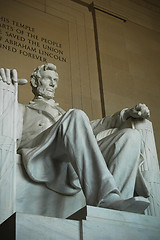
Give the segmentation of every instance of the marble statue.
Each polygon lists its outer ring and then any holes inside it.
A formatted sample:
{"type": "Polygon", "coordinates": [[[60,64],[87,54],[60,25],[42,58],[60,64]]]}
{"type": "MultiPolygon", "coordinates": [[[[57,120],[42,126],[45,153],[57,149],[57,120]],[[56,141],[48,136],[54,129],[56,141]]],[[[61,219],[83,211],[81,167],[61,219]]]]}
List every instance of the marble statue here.
{"type": "MultiPolygon", "coordinates": [[[[143,139],[139,131],[135,128],[129,128],[123,127],[129,119],[134,119],[138,122],[144,123],[151,113],[145,104],[138,104],[134,107],[130,109],[124,109],[111,116],[100,119],[89,121],[88,117],[82,110],[72,109],[66,112],[54,101],[54,96],[58,83],[58,74],[56,71],[56,66],[48,62],[47,64],[37,67],[31,75],[31,85],[34,98],[28,105],[18,104],[18,117],[17,148],[18,153],[22,155],[22,161],[29,178],[38,183],[44,183],[49,189],[65,195],[74,195],[82,189],[88,205],[138,213],[143,213],[145,209],[149,206],[149,191],[144,178],[139,170],[143,155],[144,150],[143,139]]],[[[16,70],[14,70],[0,68],[0,80],[9,85],[20,84],[26,84],[26,79],[18,79],[16,70]]]]}

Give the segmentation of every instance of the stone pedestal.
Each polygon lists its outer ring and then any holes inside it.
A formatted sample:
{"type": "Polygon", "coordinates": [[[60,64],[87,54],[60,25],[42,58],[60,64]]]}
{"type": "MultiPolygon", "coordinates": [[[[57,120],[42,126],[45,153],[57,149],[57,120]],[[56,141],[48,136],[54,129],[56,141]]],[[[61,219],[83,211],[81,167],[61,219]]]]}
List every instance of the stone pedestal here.
{"type": "Polygon", "coordinates": [[[99,239],[104,240],[108,239],[111,240],[125,240],[123,239],[132,240],[138,239],[143,240],[160,240],[160,217],[144,216],[146,215],[132,213],[113,210],[99,208],[87,206],[87,220],[83,222],[83,240],[95,240],[99,239]]]}
{"type": "Polygon", "coordinates": [[[70,239],[79,240],[80,232],[80,223],[79,221],[69,220],[60,219],[34,215],[30,215],[21,213],[14,213],[8,220],[4,222],[0,228],[0,235],[2,240],[50,240],[54,239],[61,240],[65,240],[70,239]]]}
{"type": "Polygon", "coordinates": [[[87,206],[87,219],[80,221],[61,219],[28,214],[20,213],[15,213],[0,226],[0,235],[2,240],[44,240],[50,240],[54,239],[59,240],[98,240],[96,239],[104,240],[108,239],[113,240],[125,240],[123,239],[132,240],[138,239],[143,240],[159,240],[160,234],[160,218],[158,217],[147,216],[138,214],[123,212],[112,210],[87,206]]]}

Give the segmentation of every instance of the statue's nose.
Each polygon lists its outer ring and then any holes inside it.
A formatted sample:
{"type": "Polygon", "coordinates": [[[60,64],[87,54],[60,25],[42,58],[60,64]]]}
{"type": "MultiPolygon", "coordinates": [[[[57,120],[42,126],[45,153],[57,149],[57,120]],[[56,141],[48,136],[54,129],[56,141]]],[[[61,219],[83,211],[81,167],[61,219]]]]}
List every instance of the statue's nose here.
{"type": "Polygon", "coordinates": [[[53,86],[54,88],[55,84],[54,81],[51,80],[50,82],[50,86],[53,86]]]}

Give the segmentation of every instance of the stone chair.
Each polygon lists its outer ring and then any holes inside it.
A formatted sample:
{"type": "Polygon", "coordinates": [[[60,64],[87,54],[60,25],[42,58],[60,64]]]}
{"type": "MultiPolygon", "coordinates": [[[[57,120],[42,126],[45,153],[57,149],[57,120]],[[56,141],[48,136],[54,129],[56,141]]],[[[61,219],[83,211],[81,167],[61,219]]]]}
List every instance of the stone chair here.
{"type": "Polygon", "coordinates": [[[148,195],[149,197],[148,198],[150,202],[150,203],[149,207],[145,210],[145,215],[148,215],[160,217],[160,173],[158,159],[155,142],[153,129],[152,124],[150,121],[146,120],[141,121],[128,119],[121,128],[123,128],[130,127],[134,129],[136,129],[140,132],[142,139],[142,144],[143,152],[140,156],[140,162],[138,170],[136,183],[135,188],[135,194],[142,196],[148,195]],[[146,186],[146,188],[144,188],[144,192],[142,192],[142,190],[140,186],[140,181],[142,181],[144,186],[146,186]]]}
{"type": "MultiPolygon", "coordinates": [[[[16,134],[17,122],[16,118],[17,106],[17,85],[12,86],[5,84],[0,80],[0,224],[2,222],[16,212],[52,217],[67,218],[86,206],[86,203],[84,195],[82,191],[72,196],[65,196],[52,191],[48,189],[42,184],[36,183],[29,179],[25,171],[21,162],[21,157],[16,152],[16,134]]],[[[142,134],[145,139],[145,149],[144,153],[147,157],[147,161],[143,161],[143,155],[142,158],[139,174],[142,174],[150,189],[150,195],[149,199],[151,203],[145,214],[155,216],[160,216],[160,203],[158,202],[160,198],[160,192],[159,188],[160,178],[158,162],[151,123],[147,120],[147,131],[144,127],[146,125],[135,122],[127,122],[128,125],[122,127],[134,127],[141,130],[142,134]]]]}

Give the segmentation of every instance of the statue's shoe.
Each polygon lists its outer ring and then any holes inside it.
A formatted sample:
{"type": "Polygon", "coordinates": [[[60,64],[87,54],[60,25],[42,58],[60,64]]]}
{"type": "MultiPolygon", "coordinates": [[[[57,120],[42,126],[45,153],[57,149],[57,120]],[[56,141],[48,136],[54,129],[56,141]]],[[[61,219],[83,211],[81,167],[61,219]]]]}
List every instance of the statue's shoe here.
{"type": "Polygon", "coordinates": [[[125,199],[127,200],[122,199],[118,200],[108,203],[104,201],[101,202],[99,206],[100,207],[112,209],[122,211],[137,213],[144,213],[144,210],[148,207],[150,203],[148,199],[143,197],[132,197],[134,198],[125,199]]]}

